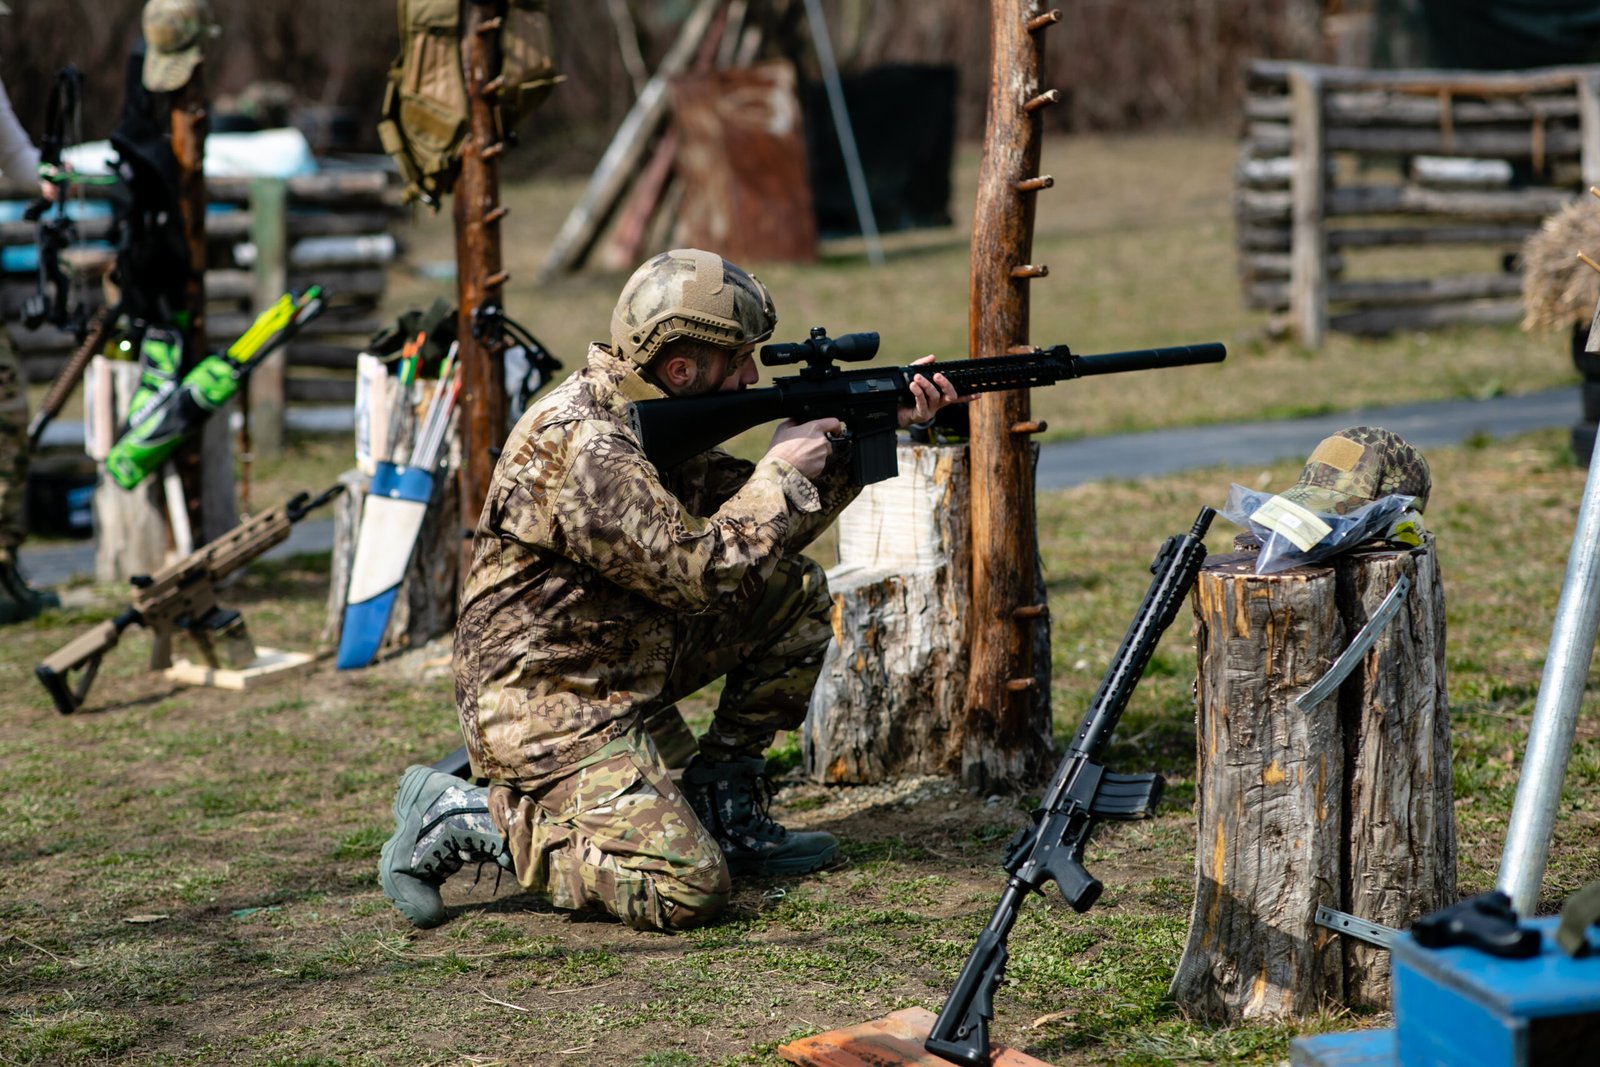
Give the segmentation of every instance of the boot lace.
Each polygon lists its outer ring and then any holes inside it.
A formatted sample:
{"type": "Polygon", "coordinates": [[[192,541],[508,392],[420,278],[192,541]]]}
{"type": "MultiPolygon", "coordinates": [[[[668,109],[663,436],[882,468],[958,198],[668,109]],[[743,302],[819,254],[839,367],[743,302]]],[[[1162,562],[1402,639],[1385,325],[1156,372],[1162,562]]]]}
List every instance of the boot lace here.
{"type": "Polygon", "coordinates": [[[757,833],[768,834],[779,841],[787,836],[787,830],[771,816],[769,808],[776,794],[776,787],[771,778],[763,773],[754,776],[751,793],[751,821],[750,830],[757,833]]]}

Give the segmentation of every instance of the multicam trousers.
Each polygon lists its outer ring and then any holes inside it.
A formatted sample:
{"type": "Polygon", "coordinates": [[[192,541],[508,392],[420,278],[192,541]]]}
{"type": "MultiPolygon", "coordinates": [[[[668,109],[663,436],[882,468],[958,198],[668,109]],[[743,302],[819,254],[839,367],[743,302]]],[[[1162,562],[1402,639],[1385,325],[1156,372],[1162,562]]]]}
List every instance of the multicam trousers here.
{"type": "Polygon", "coordinates": [[[26,383],[21,362],[4,331],[0,326],[0,562],[11,560],[25,533],[23,512],[28,464],[26,383]]]}
{"type": "MultiPolygon", "coordinates": [[[[603,909],[636,929],[679,930],[705,924],[725,907],[732,889],[724,857],[673,780],[643,725],[549,782],[499,784],[490,789],[490,811],[508,843],[519,883],[565,909],[603,909]]],[[[778,730],[797,728],[803,720],[831,632],[832,602],[821,567],[798,555],[782,560],[760,596],[731,613],[683,618],[676,662],[661,707],[691,694],[718,676],[727,679],[712,725],[700,739],[701,757],[713,762],[760,754],[778,730]]],[[[656,708],[641,708],[641,722],[656,708]]]]}

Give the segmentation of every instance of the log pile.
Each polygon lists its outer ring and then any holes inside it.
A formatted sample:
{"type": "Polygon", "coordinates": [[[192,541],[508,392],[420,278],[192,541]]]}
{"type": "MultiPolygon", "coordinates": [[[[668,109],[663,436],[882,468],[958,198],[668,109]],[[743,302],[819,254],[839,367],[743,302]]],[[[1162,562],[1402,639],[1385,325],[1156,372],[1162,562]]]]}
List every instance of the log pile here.
{"type": "MultiPolygon", "coordinates": [[[[329,296],[329,309],[287,349],[291,368],[314,368],[312,375],[289,376],[284,386],[288,401],[353,402],[355,357],[366,338],[383,324],[375,312],[386,288],[386,268],[398,255],[394,231],[403,214],[393,176],[382,167],[331,170],[286,180],[286,210],[276,219],[260,217],[261,189],[245,179],[213,178],[207,182],[207,337],[214,347],[224,346],[247,329],[254,317],[258,274],[276,272],[292,289],[318,283],[329,296]],[[262,224],[282,227],[284,260],[275,264],[255,255],[262,224]],[[333,378],[315,372],[329,369],[350,372],[333,378]]],[[[50,381],[75,347],[71,335],[46,325],[29,332],[16,320],[24,301],[35,291],[33,273],[0,274],[0,315],[24,360],[30,381],[50,381]]],[[[0,247],[33,244],[36,232],[31,222],[0,222],[0,247]]],[[[101,211],[78,223],[80,241],[105,241],[110,227],[110,213],[101,211]]],[[[76,295],[92,313],[105,300],[97,280],[86,280],[76,295]]],[[[99,256],[79,255],[78,260],[92,279],[110,263],[108,249],[99,256]]]]}
{"type": "Polygon", "coordinates": [[[1246,305],[1272,312],[1277,325],[1292,328],[1305,344],[1319,345],[1328,331],[1374,334],[1459,323],[1513,322],[1521,318],[1521,280],[1514,256],[1524,239],[1600,177],[1600,66],[1517,72],[1360,70],[1261,60],[1248,67],[1244,131],[1235,172],[1235,210],[1239,270],[1246,305]],[[1414,268],[1410,277],[1362,272],[1380,249],[1454,248],[1448,271],[1414,268]]]}

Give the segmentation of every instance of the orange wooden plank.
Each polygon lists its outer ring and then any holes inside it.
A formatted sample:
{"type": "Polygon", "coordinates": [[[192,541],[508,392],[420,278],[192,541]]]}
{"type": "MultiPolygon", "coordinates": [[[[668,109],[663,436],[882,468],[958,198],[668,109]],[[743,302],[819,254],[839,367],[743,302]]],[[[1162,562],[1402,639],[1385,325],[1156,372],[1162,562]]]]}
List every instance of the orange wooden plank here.
{"type": "MultiPolygon", "coordinates": [[[[936,1018],[933,1013],[921,1008],[908,1008],[868,1022],[801,1039],[779,1047],[777,1051],[785,1060],[801,1067],[950,1067],[949,1061],[928,1052],[923,1045],[936,1018]]],[[[998,1043],[991,1043],[991,1067],[1052,1067],[1043,1061],[998,1043]]]]}

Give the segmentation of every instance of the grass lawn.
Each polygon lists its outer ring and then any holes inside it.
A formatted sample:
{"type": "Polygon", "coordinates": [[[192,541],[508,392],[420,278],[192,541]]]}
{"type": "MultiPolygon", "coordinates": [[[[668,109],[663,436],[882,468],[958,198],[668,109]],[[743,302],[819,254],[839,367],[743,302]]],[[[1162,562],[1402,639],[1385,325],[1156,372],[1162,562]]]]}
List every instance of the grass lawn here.
{"type": "MultiPolygon", "coordinates": [[[[492,876],[458,875],[446,892],[456,917],[435,931],[415,932],[383,899],[374,870],[398,773],[456,747],[448,644],[442,641],[359,672],[318,671],[246,695],[174,687],[144,669],[149,639],[132,629],[106,661],[84,711],[60,717],[30,675],[40,658],[119,609],[119,588],[67,589],[67,606],[6,631],[0,657],[0,965],[0,1063],[339,1065],[439,1064],[776,1065],[781,1042],[914,1006],[937,1009],[1001,889],[1000,847],[1024,818],[1029,797],[974,798],[941,779],[858,789],[788,788],[779,813],[790,825],[830,829],[844,840],[843,863],[807,877],[740,882],[727,920],[678,937],[634,933],[608,921],[556,912],[492,876]]],[[[1339,338],[1318,354],[1261,338],[1258,319],[1238,310],[1226,194],[1232,147],[1223,137],[1168,136],[1125,140],[1061,140],[1046,155],[1058,183],[1040,217],[1036,259],[1053,267],[1035,299],[1035,338],[1091,352],[1177,341],[1224,339],[1232,352],[1224,366],[1068,384],[1034,398],[1056,434],[1080,434],[1329,410],[1360,404],[1534,389],[1574,381],[1563,339],[1482,328],[1360,342],[1339,338]]],[[[1186,1021],[1164,995],[1183,946],[1194,877],[1193,649],[1186,612],[1168,634],[1118,733],[1112,764],[1168,775],[1168,802],[1153,821],[1101,827],[1087,855],[1107,894],[1082,916],[1051,896],[1029,900],[1011,939],[1012,964],[997,997],[993,1036],[1054,1064],[1281,1063],[1292,1033],[1380,1024],[1383,1016],[1334,1013],[1288,1026],[1216,1030],[1186,1021]]],[[[1583,481],[1560,430],[1429,452],[1436,487],[1429,509],[1447,595],[1447,650],[1462,894],[1492,886],[1583,481]]],[[[1082,486],[1040,496],[1039,529],[1053,623],[1053,702],[1058,736],[1075,727],[1147,583],[1151,553],[1236,481],[1287,486],[1297,463],[1082,486]]],[[[755,266],[777,295],[785,339],[813,324],[882,331],[887,354],[965,353],[966,230],[894,236],[889,265],[873,269],[853,245],[830,246],[820,267],[755,266]]],[[[511,310],[572,366],[607,318],[621,275],[595,271],[537,287],[533,274],[577,186],[557,183],[514,188],[511,310]]],[[[227,593],[260,644],[311,649],[323,625],[329,560],[321,554],[254,566],[227,593]]],[[[1542,901],[1547,908],[1600,873],[1600,730],[1588,691],[1542,901]]],[[[300,440],[287,460],[254,471],[258,505],[326,484],[347,462],[349,441],[300,440]]],[[[410,235],[413,263],[448,255],[448,225],[428,219],[410,235]]],[[[422,300],[437,287],[414,276],[397,280],[396,300],[422,300]]],[[[971,203],[972,153],[963,155],[957,206],[971,203]]],[[[1236,532],[1220,519],[1209,541],[1220,552],[1236,532]]]]}

